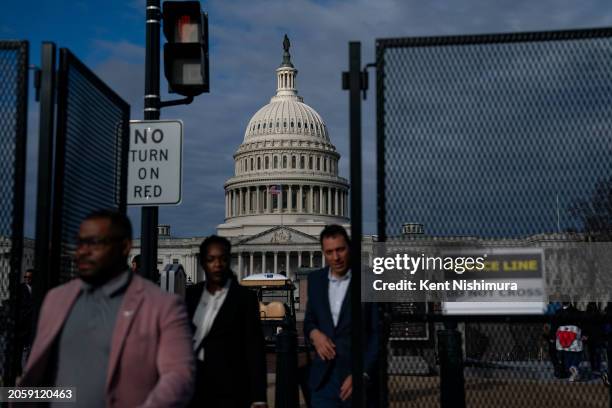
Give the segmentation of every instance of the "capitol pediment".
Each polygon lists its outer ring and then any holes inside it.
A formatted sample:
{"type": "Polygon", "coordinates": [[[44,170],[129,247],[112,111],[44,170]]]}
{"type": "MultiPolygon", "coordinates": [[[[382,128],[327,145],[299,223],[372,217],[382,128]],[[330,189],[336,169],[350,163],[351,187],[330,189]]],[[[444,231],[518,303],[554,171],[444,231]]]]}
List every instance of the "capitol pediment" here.
{"type": "Polygon", "coordinates": [[[253,244],[255,245],[260,244],[264,245],[269,244],[318,244],[318,240],[317,238],[304,233],[289,227],[282,226],[278,226],[248,238],[236,244],[238,245],[253,244]]]}

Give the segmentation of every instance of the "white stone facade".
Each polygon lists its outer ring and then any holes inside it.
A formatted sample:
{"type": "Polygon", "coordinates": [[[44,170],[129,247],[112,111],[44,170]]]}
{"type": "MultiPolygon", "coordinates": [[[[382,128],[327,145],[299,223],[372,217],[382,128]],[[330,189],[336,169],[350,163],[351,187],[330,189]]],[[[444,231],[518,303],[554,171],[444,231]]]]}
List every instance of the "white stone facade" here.
{"type": "MultiPolygon", "coordinates": [[[[203,271],[199,263],[199,245],[205,237],[181,238],[174,238],[170,236],[170,226],[166,225],[159,225],[158,230],[159,237],[158,244],[158,260],[157,262],[160,273],[167,264],[179,263],[183,266],[188,279],[193,283],[200,281],[204,279],[203,271]]],[[[130,254],[130,262],[133,257],[140,253],[140,240],[134,240],[133,244],[133,248],[130,254]]]]}
{"type": "MultiPolygon", "coordinates": [[[[232,255],[231,266],[233,271],[242,278],[255,273],[267,272],[284,273],[293,278],[298,267],[319,267],[325,264],[318,240],[318,236],[309,235],[285,226],[278,226],[257,235],[246,237],[229,237],[232,244],[232,255]]],[[[167,264],[177,263],[183,265],[188,281],[194,283],[204,280],[204,274],[199,261],[199,246],[206,237],[178,238],[169,236],[170,231],[169,226],[164,225],[159,227],[160,232],[163,227],[169,235],[161,235],[158,244],[158,268],[161,272],[167,264]]],[[[140,240],[133,241],[133,248],[130,254],[130,261],[136,255],[140,253],[140,240]]]]}

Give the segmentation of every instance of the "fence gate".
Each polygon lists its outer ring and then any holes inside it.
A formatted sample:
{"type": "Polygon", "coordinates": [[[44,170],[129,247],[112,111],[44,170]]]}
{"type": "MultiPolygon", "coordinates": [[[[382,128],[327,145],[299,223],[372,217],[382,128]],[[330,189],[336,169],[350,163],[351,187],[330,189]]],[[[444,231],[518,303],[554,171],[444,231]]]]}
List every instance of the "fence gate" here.
{"type": "Polygon", "coordinates": [[[19,368],[19,351],[17,327],[18,311],[18,292],[21,273],[21,266],[23,243],[23,216],[25,176],[26,131],[27,109],[28,66],[28,42],[0,41],[0,216],[0,387],[13,385],[19,368]]]}
{"type": "Polygon", "coordinates": [[[57,274],[50,279],[51,286],[67,281],[76,275],[73,258],[79,225],[83,218],[92,210],[113,208],[124,213],[126,209],[127,163],[129,144],[129,128],[130,106],[67,49],[61,48],[58,81],[58,104],[54,174],[53,203],[50,264],[49,273],[57,274]]]}
{"type": "MultiPolygon", "coordinates": [[[[600,190],[612,192],[612,29],[447,37],[377,39],[378,235],[383,242],[402,240],[421,246],[440,243],[545,247],[593,238],[593,232],[608,242],[612,225],[612,204],[600,190]],[[600,194],[602,200],[582,207],[576,205],[600,194]],[[593,218],[601,221],[593,228],[593,218]]],[[[465,399],[467,407],[600,407],[609,405],[609,391],[596,376],[591,377],[585,360],[583,381],[571,384],[554,376],[545,334],[545,319],[514,317],[510,323],[498,317],[471,319],[470,312],[447,318],[449,305],[390,303],[384,332],[386,357],[381,373],[387,392],[382,391],[383,403],[393,407],[440,407],[440,352],[436,331],[453,321],[461,332],[465,399]]]]}

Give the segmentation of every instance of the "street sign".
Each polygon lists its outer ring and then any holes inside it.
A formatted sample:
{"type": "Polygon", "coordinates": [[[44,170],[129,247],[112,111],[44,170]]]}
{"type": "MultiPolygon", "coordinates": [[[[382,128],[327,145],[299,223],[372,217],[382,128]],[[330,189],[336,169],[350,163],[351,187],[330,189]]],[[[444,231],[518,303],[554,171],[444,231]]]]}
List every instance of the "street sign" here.
{"type": "Polygon", "coordinates": [[[445,315],[489,314],[496,315],[521,314],[543,314],[546,306],[544,250],[540,248],[506,248],[500,247],[498,248],[480,249],[475,254],[487,254],[483,270],[479,271],[464,272],[460,278],[476,282],[482,280],[490,283],[497,282],[513,282],[517,284],[518,290],[472,290],[452,295],[452,301],[444,302],[442,308],[445,315]]]}
{"type": "Polygon", "coordinates": [[[179,205],[182,197],[182,155],[183,125],[180,120],[151,120],[147,121],[130,121],[130,140],[128,176],[128,188],[127,201],[128,205],[154,206],[163,205],[179,205]]]}

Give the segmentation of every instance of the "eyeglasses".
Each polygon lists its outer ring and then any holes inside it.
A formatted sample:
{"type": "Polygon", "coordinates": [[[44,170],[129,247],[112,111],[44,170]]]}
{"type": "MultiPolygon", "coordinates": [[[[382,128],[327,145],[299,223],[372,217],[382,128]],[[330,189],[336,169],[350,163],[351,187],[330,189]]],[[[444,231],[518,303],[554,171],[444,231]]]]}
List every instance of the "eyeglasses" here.
{"type": "Polygon", "coordinates": [[[107,237],[103,238],[93,237],[85,238],[77,237],[76,243],[78,247],[85,247],[100,248],[115,242],[121,241],[123,238],[115,237],[107,237]]]}

